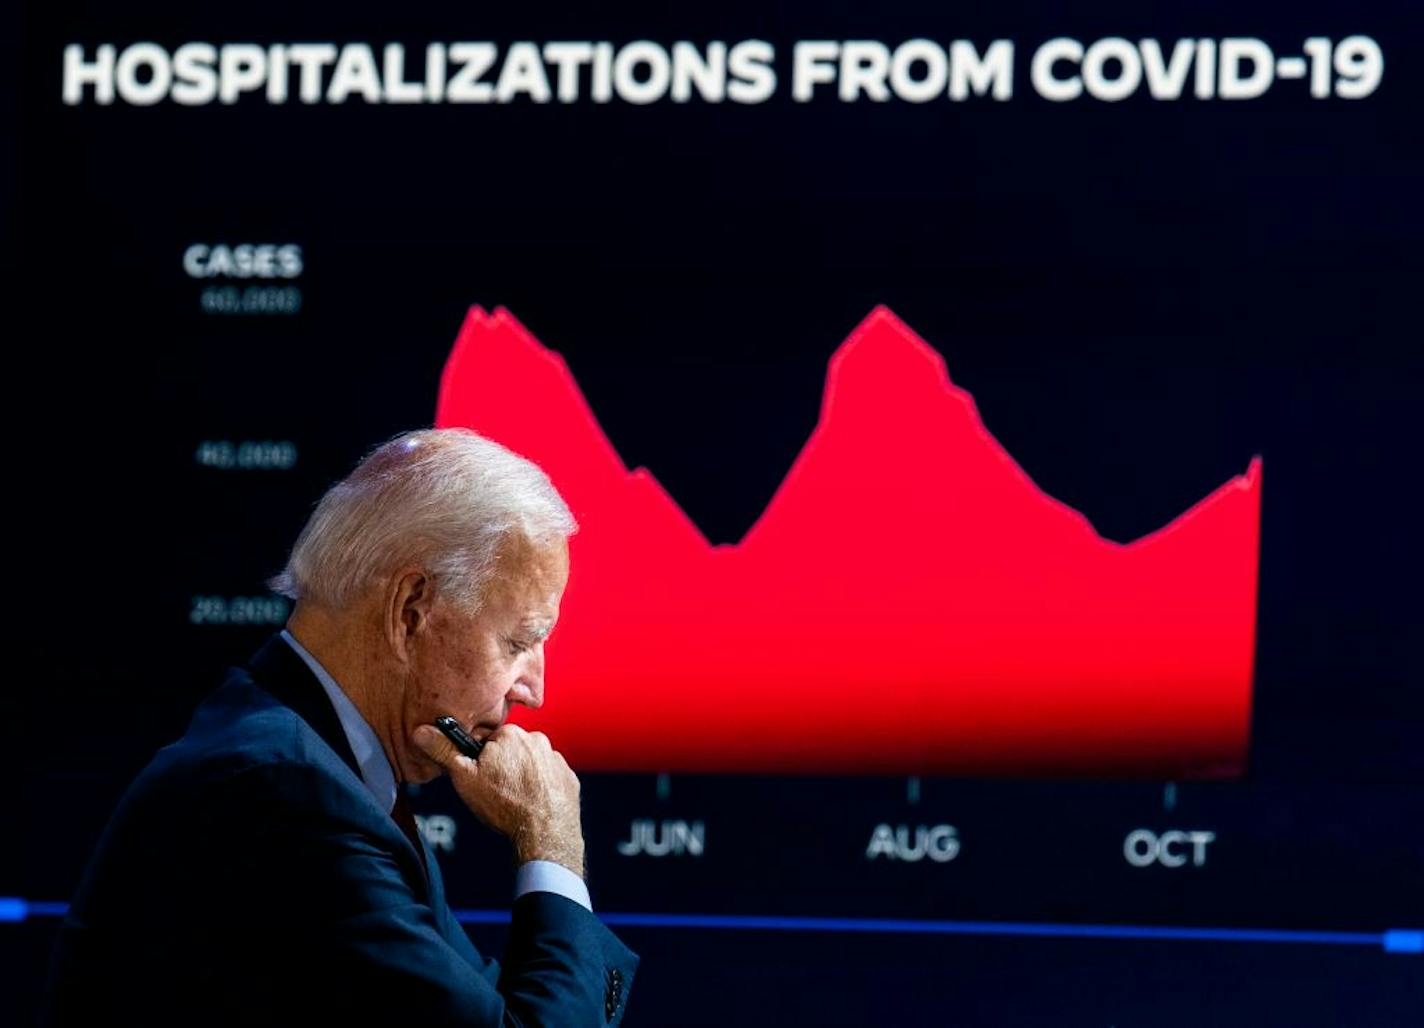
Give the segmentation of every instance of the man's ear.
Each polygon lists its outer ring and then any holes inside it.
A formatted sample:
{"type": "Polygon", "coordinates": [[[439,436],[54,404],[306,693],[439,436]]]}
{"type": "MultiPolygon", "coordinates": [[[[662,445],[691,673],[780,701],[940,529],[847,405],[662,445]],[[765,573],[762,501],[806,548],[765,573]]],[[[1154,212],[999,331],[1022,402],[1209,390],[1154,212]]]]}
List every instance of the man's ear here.
{"type": "Polygon", "coordinates": [[[388,582],[384,606],[385,620],[384,629],[391,651],[401,663],[409,662],[412,643],[429,631],[433,592],[431,580],[424,570],[415,567],[399,570],[388,582]]]}

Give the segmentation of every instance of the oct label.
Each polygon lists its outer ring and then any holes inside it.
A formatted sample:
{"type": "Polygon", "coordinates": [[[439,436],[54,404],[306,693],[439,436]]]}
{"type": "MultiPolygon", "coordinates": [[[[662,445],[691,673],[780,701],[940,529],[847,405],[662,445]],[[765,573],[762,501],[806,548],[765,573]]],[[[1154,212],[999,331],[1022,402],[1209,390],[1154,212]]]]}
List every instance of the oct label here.
{"type": "Polygon", "coordinates": [[[1131,866],[1142,868],[1157,865],[1169,868],[1180,868],[1185,866],[1202,867],[1206,864],[1209,845],[1217,839],[1214,832],[1202,830],[1169,830],[1158,834],[1146,829],[1137,829],[1127,835],[1123,845],[1123,855],[1131,866]]]}

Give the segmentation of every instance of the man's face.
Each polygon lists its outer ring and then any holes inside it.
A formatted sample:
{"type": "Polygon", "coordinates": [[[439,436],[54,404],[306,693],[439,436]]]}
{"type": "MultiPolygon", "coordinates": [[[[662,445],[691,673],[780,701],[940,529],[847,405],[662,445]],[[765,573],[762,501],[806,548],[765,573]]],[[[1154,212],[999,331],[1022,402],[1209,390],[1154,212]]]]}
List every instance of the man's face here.
{"type": "Polygon", "coordinates": [[[485,738],[503,724],[515,702],[535,709],[544,703],[544,641],[553,628],[568,575],[568,552],[565,540],[535,545],[518,533],[511,533],[503,542],[479,612],[469,617],[448,601],[434,601],[426,628],[412,640],[412,653],[402,712],[403,741],[411,764],[405,776],[407,781],[428,782],[441,771],[409,741],[414,728],[450,714],[475,738],[485,738]]]}

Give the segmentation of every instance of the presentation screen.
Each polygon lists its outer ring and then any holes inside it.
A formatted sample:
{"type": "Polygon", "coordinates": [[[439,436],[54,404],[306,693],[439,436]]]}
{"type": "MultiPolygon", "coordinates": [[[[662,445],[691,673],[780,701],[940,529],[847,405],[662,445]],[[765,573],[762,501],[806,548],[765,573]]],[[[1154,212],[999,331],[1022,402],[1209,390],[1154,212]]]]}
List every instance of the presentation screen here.
{"type": "MultiPolygon", "coordinates": [[[[322,493],[379,443],[414,427],[468,427],[541,464],[579,521],[558,625],[547,643],[546,703],[512,719],[546,733],[580,775],[594,908],[643,957],[628,1024],[1406,1024],[1424,1008],[1424,706],[1420,588],[1421,22],[1409,3],[1142,5],[1107,4],[311,5],[74,4],[22,12],[9,54],[18,145],[9,183],[8,331],[20,519],[14,625],[26,812],[0,885],[0,973],[23,1018],[34,1011],[58,923],[117,798],[157,749],[181,735],[195,706],[287,620],[292,604],[267,588],[322,493]]],[[[511,898],[510,851],[438,781],[412,799],[458,915],[484,952],[499,952],[511,898]]]]}

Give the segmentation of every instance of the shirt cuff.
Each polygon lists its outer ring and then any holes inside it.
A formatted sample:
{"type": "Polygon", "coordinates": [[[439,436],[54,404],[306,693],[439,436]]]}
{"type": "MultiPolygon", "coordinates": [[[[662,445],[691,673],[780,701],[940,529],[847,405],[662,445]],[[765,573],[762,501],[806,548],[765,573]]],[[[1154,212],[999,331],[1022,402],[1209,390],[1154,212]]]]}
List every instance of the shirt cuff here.
{"type": "Polygon", "coordinates": [[[515,900],[528,893],[536,891],[551,892],[571,900],[592,911],[591,899],[586,885],[582,878],[567,868],[555,862],[542,860],[531,860],[517,868],[515,883],[515,900]]]}

